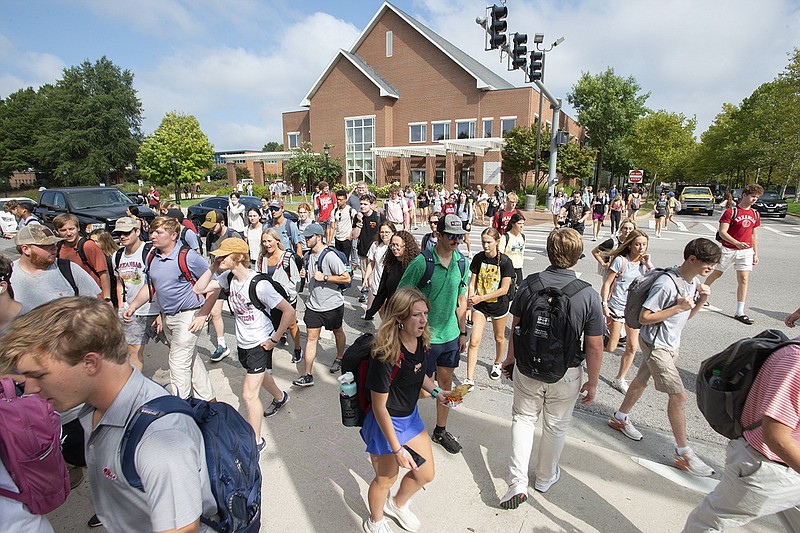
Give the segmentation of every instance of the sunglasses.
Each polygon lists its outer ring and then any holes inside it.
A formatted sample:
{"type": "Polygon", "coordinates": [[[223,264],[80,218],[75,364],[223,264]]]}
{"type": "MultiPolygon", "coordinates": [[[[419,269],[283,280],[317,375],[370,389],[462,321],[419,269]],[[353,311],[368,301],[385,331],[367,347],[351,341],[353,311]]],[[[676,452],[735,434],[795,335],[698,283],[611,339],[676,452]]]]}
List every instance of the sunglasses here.
{"type": "Polygon", "coordinates": [[[307,241],[313,238],[319,236],[317,235],[313,235],[311,236],[307,236],[303,238],[307,241]]]}
{"type": "Polygon", "coordinates": [[[432,225],[436,225],[438,224],[438,220],[432,220],[428,222],[430,223],[428,224],[432,225]]]}
{"type": "Polygon", "coordinates": [[[459,234],[455,234],[445,233],[446,237],[451,241],[463,240],[464,236],[459,234]]]}
{"type": "Polygon", "coordinates": [[[279,207],[272,206],[268,209],[272,212],[276,212],[281,210],[283,208],[279,207]]]}
{"type": "Polygon", "coordinates": [[[129,231],[115,231],[114,233],[118,234],[119,235],[131,235],[137,229],[133,229],[129,231]]]}

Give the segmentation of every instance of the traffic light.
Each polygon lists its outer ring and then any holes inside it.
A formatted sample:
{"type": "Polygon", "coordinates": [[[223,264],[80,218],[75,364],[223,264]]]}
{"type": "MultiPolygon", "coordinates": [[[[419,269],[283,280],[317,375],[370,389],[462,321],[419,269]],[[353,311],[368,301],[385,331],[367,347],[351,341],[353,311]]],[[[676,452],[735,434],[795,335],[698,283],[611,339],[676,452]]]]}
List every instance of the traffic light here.
{"type": "Polygon", "coordinates": [[[505,6],[501,6],[493,5],[490,10],[491,21],[489,27],[489,43],[490,49],[496,49],[506,44],[507,37],[504,33],[507,29],[507,23],[504,19],[507,17],[508,11],[505,6]]]}
{"type": "Polygon", "coordinates": [[[542,73],[543,65],[543,52],[539,51],[532,51],[530,55],[530,61],[528,69],[528,77],[530,82],[537,81],[542,79],[543,71],[542,73]]]}
{"type": "Polygon", "coordinates": [[[527,62],[527,46],[524,45],[527,43],[527,34],[515,33],[513,39],[514,46],[512,50],[511,59],[511,70],[521,69],[525,69],[527,62]]]}

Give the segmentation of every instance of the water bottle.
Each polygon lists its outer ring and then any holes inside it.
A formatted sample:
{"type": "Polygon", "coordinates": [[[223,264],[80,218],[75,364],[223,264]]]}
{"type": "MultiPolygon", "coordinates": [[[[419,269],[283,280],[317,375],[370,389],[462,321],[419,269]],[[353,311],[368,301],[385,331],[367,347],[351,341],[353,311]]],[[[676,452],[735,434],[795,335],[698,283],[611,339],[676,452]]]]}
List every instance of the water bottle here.
{"type": "Polygon", "coordinates": [[[342,424],[347,427],[353,427],[357,426],[359,417],[357,390],[357,385],[354,380],[354,376],[351,372],[347,372],[338,378],[340,385],[340,400],[342,424]]]}
{"type": "Polygon", "coordinates": [[[708,383],[711,388],[719,391],[723,391],[727,390],[726,382],[721,375],[721,370],[715,369],[712,372],[712,376],[709,378],[708,383]]]}

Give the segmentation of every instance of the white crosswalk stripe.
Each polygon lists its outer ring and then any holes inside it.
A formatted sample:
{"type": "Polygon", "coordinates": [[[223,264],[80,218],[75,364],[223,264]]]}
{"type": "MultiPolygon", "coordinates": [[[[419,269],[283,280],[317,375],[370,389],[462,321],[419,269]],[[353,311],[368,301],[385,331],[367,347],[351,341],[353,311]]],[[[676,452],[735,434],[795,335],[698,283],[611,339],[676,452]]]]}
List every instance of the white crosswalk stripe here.
{"type": "Polygon", "coordinates": [[[793,238],[797,236],[798,235],[789,234],[785,233],[774,228],[770,226],[761,224],[763,225],[759,226],[765,230],[769,231],[781,236],[793,238]]]}
{"type": "Polygon", "coordinates": [[[718,230],[718,226],[717,225],[713,225],[709,223],[703,223],[703,227],[704,225],[708,230],[714,232],[715,234],[718,230]]]}

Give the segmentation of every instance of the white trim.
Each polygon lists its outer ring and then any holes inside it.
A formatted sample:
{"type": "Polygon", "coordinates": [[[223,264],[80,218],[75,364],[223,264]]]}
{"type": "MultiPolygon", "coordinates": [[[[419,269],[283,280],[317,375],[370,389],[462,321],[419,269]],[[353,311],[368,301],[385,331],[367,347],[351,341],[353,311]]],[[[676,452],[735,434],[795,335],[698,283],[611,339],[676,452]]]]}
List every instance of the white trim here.
{"type": "Polygon", "coordinates": [[[344,117],[345,121],[349,120],[362,119],[370,118],[375,119],[377,115],[363,115],[361,116],[356,116],[344,117]]]}
{"type": "Polygon", "coordinates": [[[390,59],[393,55],[393,33],[390,29],[386,33],[386,57],[390,59]]]}
{"type": "Polygon", "coordinates": [[[399,94],[389,91],[370,73],[364,70],[362,66],[350,57],[350,52],[340,49],[329,63],[315,82],[300,104],[301,107],[310,107],[310,100],[320,87],[323,81],[328,75],[333,68],[337,60],[341,57],[346,59],[372,82],[380,91],[380,96],[399,99],[399,94]]]}
{"type": "Polygon", "coordinates": [[[301,132],[299,131],[295,131],[291,132],[287,132],[287,140],[286,138],[287,143],[286,145],[288,149],[296,148],[300,148],[301,142],[301,132]],[[289,146],[291,145],[290,138],[294,135],[298,136],[297,137],[297,146],[289,146]]]}
{"type": "Polygon", "coordinates": [[[456,119],[453,121],[457,123],[462,122],[477,122],[477,118],[464,118],[462,119],[456,119]]]}
{"type": "Polygon", "coordinates": [[[427,143],[427,122],[417,122],[415,123],[409,123],[409,143],[415,144],[422,143],[427,143]],[[421,140],[415,142],[412,138],[412,127],[421,127],[421,140]]]}
{"type": "Polygon", "coordinates": [[[501,121],[504,120],[514,119],[515,121],[518,117],[516,116],[503,116],[499,117],[501,121]]]}
{"type": "Polygon", "coordinates": [[[443,120],[433,121],[432,119],[431,124],[449,124],[453,121],[449,120],[443,120]]]}

